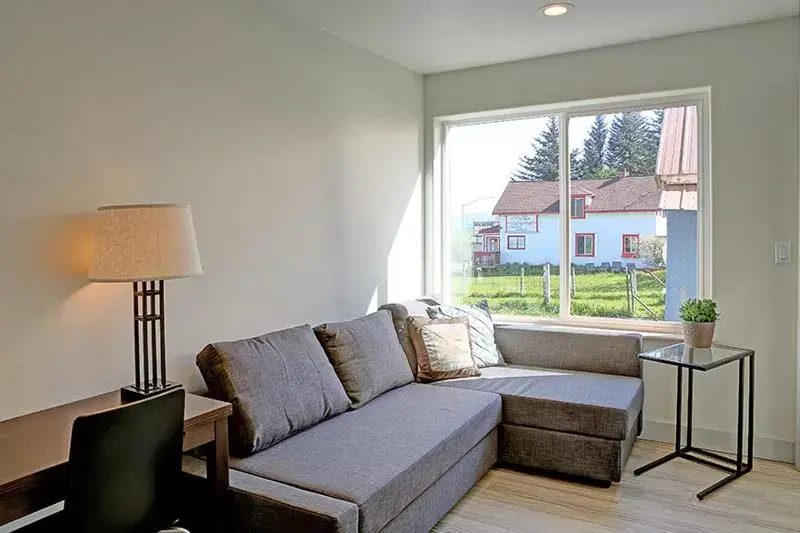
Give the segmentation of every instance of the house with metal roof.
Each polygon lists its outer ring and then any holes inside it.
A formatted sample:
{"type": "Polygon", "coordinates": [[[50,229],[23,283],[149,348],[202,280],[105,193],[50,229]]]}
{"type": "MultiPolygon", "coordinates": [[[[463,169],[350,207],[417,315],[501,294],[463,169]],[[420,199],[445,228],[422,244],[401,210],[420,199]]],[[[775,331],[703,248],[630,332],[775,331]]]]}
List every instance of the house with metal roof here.
{"type": "Polygon", "coordinates": [[[679,321],[679,306],[685,299],[697,297],[698,259],[697,255],[698,223],[697,211],[698,201],[698,120],[696,107],[666,109],[663,121],[656,172],[656,182],[662,191],[659,206],[667,219],[666,273],[665,320],[679,321]]]}

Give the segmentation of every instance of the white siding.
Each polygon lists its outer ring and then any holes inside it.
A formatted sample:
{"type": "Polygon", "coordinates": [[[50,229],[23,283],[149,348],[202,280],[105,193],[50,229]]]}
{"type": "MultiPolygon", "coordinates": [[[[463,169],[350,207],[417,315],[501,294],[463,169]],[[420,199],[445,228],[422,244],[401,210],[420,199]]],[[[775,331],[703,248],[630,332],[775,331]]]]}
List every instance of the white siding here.
{"type": "MultiPolygon", "coordinates": [[[[657,235],[661,218],[654,212],[635,212],[633,213],[587,213],[586,219],[572,219],[570,244],[572,248],[572,262],[578,264],[594,263],[598,265],[603,262],[635,262],[641,267],[644,261],[622,257],[622,234],[638,234],[641,240],[657,235]],[[595,233],[595,257],[575,257],[575,235],[581,233],[595,233]]],[[[514,262],[536,264],[548,263],[555,264],[560,263],[559,221],[557,214],[539,215],[538,233],[526,233],[526,250],[508,250],[508,235],[521,235],[517,233],[510,233],[506,231],[505,217],[501,217],[501,263],[514,262]]]]}
{"type": "Polygon", "coordinates": [[[656,236],[666,237],[668,232],[667,231],[667,220],[666,216],[658,215],[656,221],[656,236]]]}

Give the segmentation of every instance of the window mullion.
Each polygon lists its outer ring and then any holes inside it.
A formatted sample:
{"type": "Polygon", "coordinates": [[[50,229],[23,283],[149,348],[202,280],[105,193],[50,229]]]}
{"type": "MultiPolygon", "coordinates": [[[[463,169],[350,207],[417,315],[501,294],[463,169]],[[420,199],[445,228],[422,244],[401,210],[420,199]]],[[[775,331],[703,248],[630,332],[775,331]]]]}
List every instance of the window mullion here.
{"type": "Polygon", "coordinates": [[[560,176],[559,183],[560,199],[559,206],[561,254],[560,253],[559,300],[560,308],[559,315],[561,319],[568,319],[570,315],[570,269],[571,265],[570,256],[571,252],[570,233],[570,225],[571,203],[569,175],[568,119],[566,113],[559,113],[559,172],[560,176]]]}
{"type": "Polygon", "coordinates": [[[434,190],[434,204],[439,213],[436,218],[439,222],[439,227],[434,229],[434,245],[438,252],[438,281],[433,288],[433,294],[441,292],[445,300],[445,303],[449,303],[452,282],[450,274],[451,270],[450,262],[451,254],[450,247],[444,244],[450,242],[451,228],[448,205],[450,198],[451,179],[450,172],[450,163],[447,151],[448,124],[441,124],[439,133],[441,137],[441,178],[438,184],[438,190],[434,190]]]}

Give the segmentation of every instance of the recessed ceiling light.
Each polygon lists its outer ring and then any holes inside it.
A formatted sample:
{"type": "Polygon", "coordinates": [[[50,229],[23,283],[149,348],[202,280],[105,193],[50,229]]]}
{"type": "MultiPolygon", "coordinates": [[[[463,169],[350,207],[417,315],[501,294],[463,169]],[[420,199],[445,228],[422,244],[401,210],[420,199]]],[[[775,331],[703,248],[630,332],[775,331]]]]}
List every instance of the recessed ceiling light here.
{"type": "Polygon", "coordinates": [[[566,2],[557,2],[543,5],[540,9],[544,15],[553,17],[558,16],[564,15],[569,9],[574,8],[573,4],[566,2]]]}

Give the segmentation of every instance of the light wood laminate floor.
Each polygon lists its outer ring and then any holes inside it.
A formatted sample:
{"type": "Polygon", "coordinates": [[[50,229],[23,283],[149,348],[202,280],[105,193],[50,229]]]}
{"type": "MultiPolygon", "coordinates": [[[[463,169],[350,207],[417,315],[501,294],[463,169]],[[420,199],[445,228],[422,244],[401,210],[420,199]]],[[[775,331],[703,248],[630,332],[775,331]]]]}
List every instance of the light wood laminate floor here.
{"type": "Polygon", "coordinates": [[[437,533],[491,533],[512,532],[575,533],[614,532],[637,533],[666,532],[694,533],[771,532],[800,532],[800,473],[788,464],[757,460],[753,472],[719,490],[700,502],[694,494],[725,476],[723,472],[678,459],[634,478],[633,469],[669,452],[671,448],[666,444],[641,440],[636,443],[621,483],[605,489],[498,468],[491,470],[433,530],[437,533]]]}

